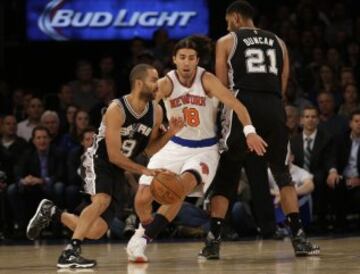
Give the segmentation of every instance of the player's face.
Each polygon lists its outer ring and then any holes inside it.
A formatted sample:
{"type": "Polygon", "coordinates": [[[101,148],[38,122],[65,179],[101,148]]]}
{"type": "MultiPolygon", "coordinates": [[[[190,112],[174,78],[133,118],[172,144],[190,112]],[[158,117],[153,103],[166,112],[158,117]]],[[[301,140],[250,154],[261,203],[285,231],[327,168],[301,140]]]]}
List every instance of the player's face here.
{"type": "Polygon", "coordinates": [[[176,66],[177,70],[177,72],[181,77],[186,78],[191,78],[194,76],[199,60],[197,53],[194,49],[190,49],[184,48],[178,50],[175,56],[173,56],[173,61],[176,66]]]}
{"type": "Polygon", "coordinates": [[[147,75],[143,81],[143,86],[141,90],[140,95],[141,99],[143,99],[147,101],[151,101],[151,100],[155,99],[156,93],[158,89],[158,85],[157,82],[159,78],[158,73],[156,69],[150,69],[147,71],[147,75]]]}

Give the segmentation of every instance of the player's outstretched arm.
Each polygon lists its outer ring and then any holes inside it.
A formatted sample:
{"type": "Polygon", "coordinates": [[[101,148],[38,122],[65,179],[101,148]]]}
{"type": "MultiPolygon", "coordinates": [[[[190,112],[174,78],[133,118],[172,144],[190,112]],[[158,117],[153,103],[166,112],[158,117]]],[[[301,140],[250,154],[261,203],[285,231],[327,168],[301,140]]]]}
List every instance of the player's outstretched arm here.
{"type": "Polygon", "coordinates": [[[163,133],[160,129],[163,119],[163,113],[162,109],[158,104],[156,107],[156,118],[155,124],[150,137],[149,143],[145,150],[146,155],[150,157],[151,156],[161,149],[171,138],[173,136],[178,132],[184,127],[184,122],[182,118],[180,117],[172,117],[169,122],[169,127],[165,133],[163,133]]]}
{"type": "Polygon", "coordinates": [[[240,101],[236,99],[232,92],[224,86],[216,76],[210,73],[206,72],[203,77],[203,84],[209,95],[217,97],[224,105],[234,110],[238,118],[244,127],[244,133],[246,137],[247,143],[250,150],[255,152],[262,157],[266,151],[267,144],[258,134],[257,136],[255,129],[252,125],[251,119],[247,109],[240,101]]]}
{"type": "Polygon", "coordinates": [[[122,111],[116,103],[112,103],[108,108],[106,112],[104,117],[106,126],[105,137],[106,146],[108,154],[109,161],[113,164],[127,171],[134,173],[147,175],[152,176],[156,175],[156,171],[148,169],[144,166],[138,164],[126,157],[122,152],[122,142],[120,132],[121,132],[121,128],[124,122],[124,117],[122,111]]]}

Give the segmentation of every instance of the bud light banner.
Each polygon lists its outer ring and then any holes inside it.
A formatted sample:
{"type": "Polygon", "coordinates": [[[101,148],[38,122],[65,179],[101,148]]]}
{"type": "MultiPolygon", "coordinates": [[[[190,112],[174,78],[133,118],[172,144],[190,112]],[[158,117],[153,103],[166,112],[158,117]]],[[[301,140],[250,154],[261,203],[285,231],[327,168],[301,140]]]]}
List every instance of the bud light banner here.
{"type": "Polygon", "coordinates": [[[140,37],[146,39],[151,39],[153,32],[159,28],[163,28],[167,29],[171,38],[178,39],[193,34],[208,34],[208,9],[206,0],[27,0],[27,35],[29,40],[42,40],[46,41],[53,40],[63,41],[74,40],[114,40],[131,39],[135,37],[140,37]]]}

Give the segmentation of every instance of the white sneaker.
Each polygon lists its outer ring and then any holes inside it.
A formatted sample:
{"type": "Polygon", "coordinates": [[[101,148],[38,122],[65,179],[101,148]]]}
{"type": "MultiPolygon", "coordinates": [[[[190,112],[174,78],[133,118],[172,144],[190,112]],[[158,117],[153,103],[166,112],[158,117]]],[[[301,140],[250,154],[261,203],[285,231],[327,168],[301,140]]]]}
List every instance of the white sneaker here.
{"type": "Polygon", "coordinates": [[[147,243],[146,239],[143,237],[145,232],[144,228],[140,225],[138,229],[137,229],[132,237],[129,241],[126,249],[128,257],[128,261],[130,262],[139,263],[146,263],[148,262],[148,258],[144,254],[147,243]]]}

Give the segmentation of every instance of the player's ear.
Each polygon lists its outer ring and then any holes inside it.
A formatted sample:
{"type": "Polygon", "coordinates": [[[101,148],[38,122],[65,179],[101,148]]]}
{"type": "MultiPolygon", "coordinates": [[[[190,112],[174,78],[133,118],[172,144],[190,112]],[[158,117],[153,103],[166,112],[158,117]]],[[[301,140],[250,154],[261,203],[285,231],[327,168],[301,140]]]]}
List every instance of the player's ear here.
{"type": "Polygon", "coordinates": [[[236,26],[241,25],[242,21],[243,21],[243,17],[239,14],[237,13],[233,13],[234,18],[233,16],[234,24],[235,22],[236,26]]]}
{"type": "Polygon", "coordinates": [[[173,54],[172,59],[173,62],[176,66],[176,56],[174,55],[173,54]]]}
{"type": "Polygon", "coordinates": [[[196,65],[198,65],[200,60],[200,58],[201,57],[197,56],[196,61],[196,65]]]}
{"type": "Polygon", "coordinates": [[[139,89],[141,89],[143,86],[143,80],[139,79],[136,79],[135,82],[135,86],[139,89]]]}

